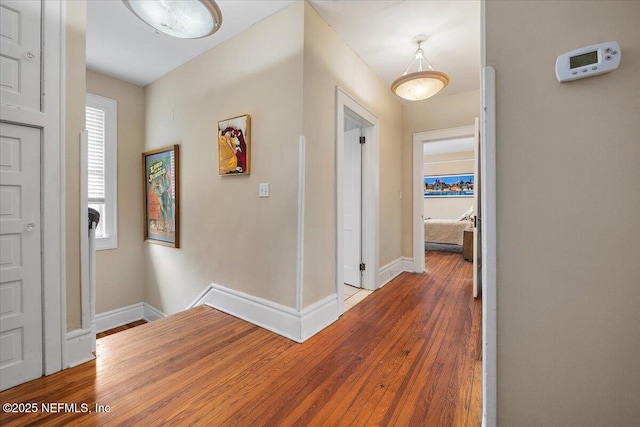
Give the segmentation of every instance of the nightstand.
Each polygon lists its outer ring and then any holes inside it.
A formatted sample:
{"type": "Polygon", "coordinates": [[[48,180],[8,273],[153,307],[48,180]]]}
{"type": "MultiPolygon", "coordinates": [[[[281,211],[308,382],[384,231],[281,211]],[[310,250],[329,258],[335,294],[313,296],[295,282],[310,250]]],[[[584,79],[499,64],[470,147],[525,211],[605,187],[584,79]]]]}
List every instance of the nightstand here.
{"type": "Polygon", "coordinates": [[[474,231],[473,229],[463,230],[463,246],[462,255],[464,260],[472,262],[473,260],[473,235],[474,231]]]}

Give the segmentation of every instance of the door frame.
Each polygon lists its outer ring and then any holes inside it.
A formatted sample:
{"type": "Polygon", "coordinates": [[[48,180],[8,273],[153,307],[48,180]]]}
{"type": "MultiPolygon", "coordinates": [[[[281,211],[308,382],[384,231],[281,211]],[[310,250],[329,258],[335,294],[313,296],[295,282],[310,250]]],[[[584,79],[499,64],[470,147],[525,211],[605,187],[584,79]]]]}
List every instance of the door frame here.
{"type": "Polygon", "coordinates": [[[66,260],[65,197],[65,130],[65,64],[62,60],[65,56],[65,40],[66,16],[64,3],[59,0],[43,1],[43,37],[47,42],[44,51],[44,79],[43,111],[45,118],[43,133],[43,217],[43,288],[44,374],[48,375],[65,368],[66,362],[66,260]]]}
{"type": "Polygon", "coordinates": [[[415,273],[425,273],[425,266],[424,247],[425,243],[424,232],[424,215],[423,211],[424,199],[423,183],[424,171],[424,144],[426,143],[456,138],[467,137],[474,137],[475,131],[475,125],[466,126],[432,131],[418,132],[413,134],[413,184],[412,188],[413,200],[413,213],[412,217],[413,227],[413,269],[415,273]]]}
{"type": "Polygon", "coordinates": [[[480,155],[482,175],[481,187],[482,195],[482,269],[482,346],[483,352],[482,377],[483,427],[491,427],[497,425],[497,206],[496,121],[496,76],[494,67],[483,67],[482,71],[481,94],[482,101],[481,116],[481,142],[483,149],[480,155]]]}
{"type": "Polygon", "coordinates": [[[362,176],[363,180],[362,251],[362,257],[366,267],[362,279],[362,289],[375,290],[377,274],[379,267],[379,241],[378,237],[379,223],[379,122],[377,117],[338,86],[336,89],[336,143],[335,147],[336,165],[336,268],[336,291],[338,302],[338,316],[344,313],[343,273],[344,257],[344,193],[343,189],[344,181],[344,125],[345,107],[350,109],[372,126],[362,128],[362,132],[366,139],[362,154],[363,166],[362,176]]]}

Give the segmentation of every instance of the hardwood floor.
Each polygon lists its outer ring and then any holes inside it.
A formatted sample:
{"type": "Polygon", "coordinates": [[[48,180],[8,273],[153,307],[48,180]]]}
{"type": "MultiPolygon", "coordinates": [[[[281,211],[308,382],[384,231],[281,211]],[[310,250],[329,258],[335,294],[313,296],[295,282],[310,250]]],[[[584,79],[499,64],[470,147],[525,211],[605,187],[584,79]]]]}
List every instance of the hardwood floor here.
{"type": "Polygon", "coordinates": [[[102,332],[96,334],[96,339],[100,339],[113,334],[138,326],[140,326],[147,323],[147,321],[143,320],[138,320],[112,329],[102,332]]]}
{"type": "Polygon", "coordinates": [[[30,414],[0,412],[0,425],[142,425],[337,426],[479,426],[481,422],[481,303],[471,296],[471,263],[465,262],[460,254],[429,252],[426,275],[404,273],[348,311],[336,322],[303,344],[298,344],[248,323],[205,306],[200,306],[173,316],[107,336],[98,341],[96,360],[22,385],[0,393],[1,403],[34,403],[38,411],[30,414]],[[77,404],[76,408],[70,406],[45,406],[50,403],[77,404]],[[103,412],[96,412],[96,404],[102,405],[103,412]]]}

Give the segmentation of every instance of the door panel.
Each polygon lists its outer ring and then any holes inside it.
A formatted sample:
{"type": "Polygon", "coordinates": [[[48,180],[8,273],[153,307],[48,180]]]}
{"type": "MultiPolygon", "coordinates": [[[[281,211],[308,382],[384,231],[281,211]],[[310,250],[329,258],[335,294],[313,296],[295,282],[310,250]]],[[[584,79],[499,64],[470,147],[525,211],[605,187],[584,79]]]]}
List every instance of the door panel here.
{"type": "Polygon", "coordinates": [[[344,283],[360,288],[361,284],[360,262],[362,258],[361,253],[361,184],[362,180],[361,173],[361,146],[359,142],[360,128],[344,132],[344,163],[345,167],[344,182],[344,283]]]}
{"type": "Polygon", "coordinates": [[[41,376],[42,372],[41,234],[40,174],[41,130],[28,127],[1,123],[0,128],[0,347],[0,391],[41,376]]]}
{"type": "Polygon", "coordinates": [[[40,1],[30,0],[3,0],[0,4],[0,89],[2,104],[16,106],[37,111],[41,111],[41,80],[40,76],[41,60],[41,25],[40,21],[42,5],[40,1]]]}

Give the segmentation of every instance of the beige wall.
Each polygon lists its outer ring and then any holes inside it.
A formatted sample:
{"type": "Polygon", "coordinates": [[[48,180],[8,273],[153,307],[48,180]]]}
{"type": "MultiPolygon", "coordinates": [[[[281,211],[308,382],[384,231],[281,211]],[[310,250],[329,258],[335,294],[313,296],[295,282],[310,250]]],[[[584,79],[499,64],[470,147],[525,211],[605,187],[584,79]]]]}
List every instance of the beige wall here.
{"type": "Polygon", "coordinates": [[[64,112],[65,116],[65,192],[66,286],[67,330],[73,330],[81,327],[80,280],[80,141],[80,134],[85,128],[85,84],[86,78],[85,59],[86,11],[86,1],[81,1],[65,2],[66,11],[65,46],[66,55],[64,66],[65,79],[66,83],[64,112]]]}
{"type": "Polygon", "coordinates": [[[336,254],[335,158],[336,86],[340,87],[379,118],[380,170],[380,225],[379,234],[380,250],[379,261],[381,266],[401,257],[401,203],[399,195],[401,189],[402,147],[399,139],[402,134],[402,111],[401,104],[390,91],[363,62],[338,36],[310,5],[305,2],[304,31],[304,132],[306,139],[306,158],[305,253],[303,288],[303,306],[308,305],[335,292],[336,254]]]}
{"type": "Polygon", "coordinates": [[[142,302],[144,294],[145,270],[144,266],[143,217],[141,198],[142,191],[140,154],[144,151],[145,131],[145,124],[144,88],[91,71],[87,71],[87,92],[117,100],[118,143],[118,249],[96,251],[96,314],[142,302]]]}
{"type": "Polygon", "coordinates": [[[499,426],[636,426],[640,417],[640,261],[640,228],[636,225],[640,203],[640,138],[640,1],[568,1],[546,2],[518,1],[488,1],[486,6],[487,64],[495,68],[497,81],[497,263],[498,422],[499,426]],[[562,84],[555,80],[554,69],[556,55],[587,45],[611,40],[619,41],[622,53],[620,68],[610,74],[562,84]]]}
{"type": "Polygon", "coordinates": [[[299,2],[148,86],[146,90],[147,149],[174,143],[181,143],[181,214],[190,221],[181,223],[181,250],[147,245],[146,301],[166,312],[181,311],[211,282],[294,307],[295,299],[298,137],[305,134],[307,146],[304,306],[335,292],[335,206],[334,202],[335,88],[339,84],[380,118],[381,182],[381,265],[401,257],[400,165],[401,151],[395,144],[401,131],[401,106],[389,91],[307,3],[299,2]],[[216,120],[245,113],[252,114],[252,172],[250,177],[217,177],[216,120]],[[261,50],[261,60],[244,74],[233,68],[218,66],[223,59],[248,48],[261,50]],[[258,182],[270,182],[272,195],[267,199],[257,198],[258,182]],[[344,61],[350,64],[351,73],[345,76],[344,61]],[[223,104],[209,99],[225,99],[223,104]]]}
{"type": "MultiPolygon", "coordinates": [[[[425,156],[423,169],[424,175],[441,175],[464,174],[474,174],[474,151],[465,152],[451,153],[425,156]]],[[[468,210],[474,203],[473,197],[444,197],[440,198],[424,198],[423,208],[424,218],[443,219],[458,219],[462,213],[468,210]]]]}
{"type": "MultiPolygon", "coordinates": [[[[475,118],[480,116],[480,94],[479,90],[447,96],[446,89],[439,96],[422,101],[403,105],[402,154],[402,165],[412,165],[412,149],[414,133],[474,125],[475,118]]],[[[412,240],[412,197],[403,197],[402,206],[402,256],[413,257],[412,240]]],[[[403,194],[412,195],[412,166],[402,168],[402,188],[403,194]]]]}
{"type": "Polygon", "coordinates": [[[145,243],[146,284],[145,301],[168,314],[183,310],[210,284],[214,283],[291,307],[295,306],[296,284],[296,238],[298,143],[302,130],[302,85],[303,3],[296,3],[249,28],[245,31],[166,75],[146,87],[146,150],[180,143],[180,177],[181,241],[179,249],[145,243]],[[217,121],[244,114],[251,115],[251,176],[218,176],[217,121]],[[271,197],[258,198],[258,183],[270,183],[271,197]]]}

